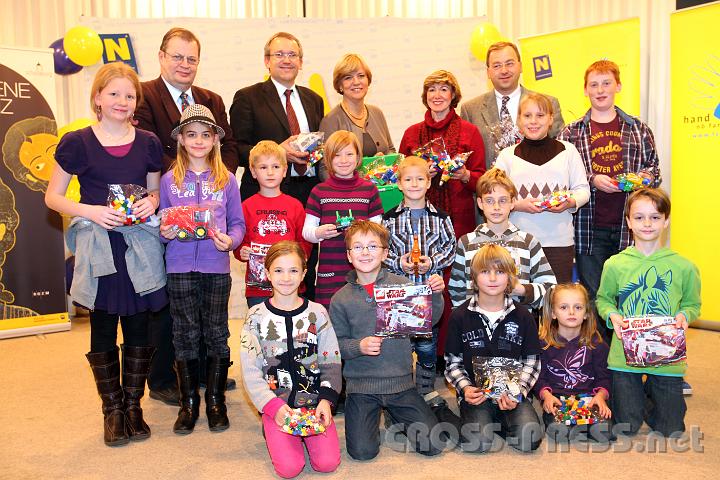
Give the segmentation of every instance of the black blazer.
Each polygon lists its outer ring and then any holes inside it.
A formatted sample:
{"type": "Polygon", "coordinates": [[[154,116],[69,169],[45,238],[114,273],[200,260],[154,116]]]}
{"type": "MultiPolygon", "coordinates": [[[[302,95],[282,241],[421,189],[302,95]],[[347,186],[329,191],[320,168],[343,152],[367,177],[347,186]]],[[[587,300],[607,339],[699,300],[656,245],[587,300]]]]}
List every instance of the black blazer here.
{"type": "MultiPolygon", "coordinates": [[[[239,164],[245,168],[241,183],[241,195],[243,199],[248,198],[259,190],[259,186],[249,171],[249,152],[260,140],[271,140],[280,144],[291,136],[286,113],[275,86],[270,78],[267,80],[239,90],[235,94],[229,113],[230,122],[237,145],[239,164]]],[[[317,131],[324,114],[324,102],[320,96],[308,88],[296,85],[297,90],[311,131],[317,131]]],[[[282,191],[296,198],[305,204],[311,188],[320,180],[316,177],[303,178],[296,177],[290,178],[290,168],[282,191]],[[288,185],[290,183],[304,183],[304,186],[288,185]]]]}
{"type": "MultiPolygon", "coordinates": [[[[158,136],[163,146],[163,172],[167,171],[176,157],[177,151],[177,142],[171,139],[170,134],[181,118],[181,114],[175,102],[161,77],[157,79],[141,83],[144,100],[136,109],[135,118],[138,122],[138,128],[153,132],[158,136]]],[[[221,154],[223,162],[233,175],[237,169],[238,163],[236,145],[231,128],[228,123],[224,102],[219,95],[209,90],[198,87],[192,85],[191,89],[194,102],[208,107],[213,114],[218,125],[225,131],[225,135],[221,142],[221,154]]]]}

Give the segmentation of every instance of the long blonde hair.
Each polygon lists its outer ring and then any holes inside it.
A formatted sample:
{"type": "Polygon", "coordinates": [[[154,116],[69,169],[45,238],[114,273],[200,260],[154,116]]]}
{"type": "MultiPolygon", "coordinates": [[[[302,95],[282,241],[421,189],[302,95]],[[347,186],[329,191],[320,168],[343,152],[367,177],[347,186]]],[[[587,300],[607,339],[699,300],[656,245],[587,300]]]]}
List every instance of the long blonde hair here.
{"type": "MultiPolygon", "coordinates": [[[[223,189],[229,180],[229,173],[222,161],[220,150],[220,141],[214,143],[213,147],[206,159],[210,166],[211,176],[213,179],[213,191],[218,191],[223,189]]],[[[179,136],[178,134],[177,153],[176,158],[172,165],[174,183],[180,188],[184,188],[184,181],[190,160],[186,148],[181,144],[180,137],[182,134],[182,129],[179,136]]],[[[208,128],[215,134],[218,134],[212,126],[208,128]]]]}
{"type": "Polygon", "coordinates": [[[565,342],[561,341],[558,333],[559,323],[557,318],[553,318],[553,307],[555,296],[558,292],[567,290],[577,292],[581,294],[586,310],[586,317],[582,323],[578,343],[582,346],[586,346],[592,349],[598,344],[603,343],[602,337],[598,331],[596,317],[587,291],[584,286],[578,283],[557,284],[548,290],[545,295],[542,315],[539,333],[539,338],[547,343],[544,349],[552,347],[557,348],[561,348],[565,346],[565,342]]]}

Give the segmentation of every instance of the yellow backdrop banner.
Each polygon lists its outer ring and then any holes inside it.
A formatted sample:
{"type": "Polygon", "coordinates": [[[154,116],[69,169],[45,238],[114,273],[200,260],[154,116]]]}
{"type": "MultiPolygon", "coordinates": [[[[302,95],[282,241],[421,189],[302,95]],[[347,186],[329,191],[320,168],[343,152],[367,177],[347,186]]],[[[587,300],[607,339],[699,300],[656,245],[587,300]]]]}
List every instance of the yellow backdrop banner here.
{"type": "Polygon", "coordinates": [[[616,104],[629,114],[638,116],[640,112],[640,25],[638,17],[632,19],[519,39],[523,68],[522,83],[526,88],[557,97],[560,103],[564,120],[569,123],[584,115],[591,106],[584,94],[583,82],[585,69],[595,61],[603,59],[613,60],[620,67],[622,90],[616,97],[616,104]]]}
{"type": "Polygon", "coordinates": [[[720,179],[718,163],[720,156],[720,37],[716,34],[720,22],[720,2],[677,12],[671,15],[671,79],[672,111],[672,190],[671,247],[694,262],[700,269],[702,281],[702,319],[717,324],[720,320],[720,303],[714,297],[720,287],[718,240],[720,233],[720,218],[716,188],[720,179]]]}

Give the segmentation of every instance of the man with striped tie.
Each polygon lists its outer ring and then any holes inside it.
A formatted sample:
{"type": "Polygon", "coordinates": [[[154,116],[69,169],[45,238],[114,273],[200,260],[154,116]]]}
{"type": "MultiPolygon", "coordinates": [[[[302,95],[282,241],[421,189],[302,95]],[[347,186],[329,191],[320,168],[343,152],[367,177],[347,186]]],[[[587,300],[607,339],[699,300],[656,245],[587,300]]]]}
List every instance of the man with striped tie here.
{"type": "Polygon", "coordinates": [[[164,152],[162,173],[169,168],[176,156],[177,142],[171,139],[170,134],[174,127],[179,121],[183,109],[192,103],[201,104],[209,108],[219,125],[225,132],[221,147],[222,160],[230,172],[235,173],[238,163],[236,144],[227,120],[225,105],[220,95],[206,89],[193,85],[200,61],[200,42],[191,31],[181,28],[172,28],[163,37],[158,55],[161,72],[159,78],[141,83],[144,101],[136,110],[135,117],[138,121],[138,127],[155,133],[162,143],[164,152]]]}

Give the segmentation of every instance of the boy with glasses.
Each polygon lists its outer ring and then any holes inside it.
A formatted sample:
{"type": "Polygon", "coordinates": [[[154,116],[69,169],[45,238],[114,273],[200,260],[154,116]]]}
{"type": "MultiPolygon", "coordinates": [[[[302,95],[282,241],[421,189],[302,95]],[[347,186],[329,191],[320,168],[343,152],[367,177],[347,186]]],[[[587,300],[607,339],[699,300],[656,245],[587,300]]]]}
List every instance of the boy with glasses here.
{"type": "MultiPolygon", "coordinates": [[[[407,284],[407,279],[389,272],[381,265],[388,255],[389,233],[384,226],[365,220],[354,222],[346,232],[347,257],[355,269],[347,275],[347,284],[333,296],[330,305],[330,315],[337,335],[341,356],[344,362],[343,375],[346,381],[345,432],[348,455],[357,460],[370,460],[379,454],[380,439],[379,420],[381,409],[386,409],[398,425],[407,429],[407,435],[416,452],[429,456],[440,454],[441,450],[432,443],[430,432],[437,423],[436,417],[414,387],[412,372],[412,348],[409,338],[383,338],[374,335],[377,315],[377,305],[373,293],[374,287],[407,284]]],[[[433,290],[433,323],[440,319],[443,309],[442,291],[445,283],[439,275],[432,275],[427,282],[433,290]]]]}
{"type": "Polygon", "coordinates": [[[509,221],[509,215],[513,208],[517,194],[516,187],[502,170],[494,168],[485,173],[477,183],[477,202],[484,215],[486,222],[480,225],[472,232],[461,237],[458,243],[454,262],[452,268],[448,288],[451,300],[455,308],[473,296],[471,273],[472,260],[479,249],[485,244],[494,243],[502,246],[509,251],[516,264],[517,271],[511,294],[522,304],[538,309],[542,304],[545,293],[549,287],[557,283],[555,276],[539,242],[530,234],[520,230],[509,221]]]}

